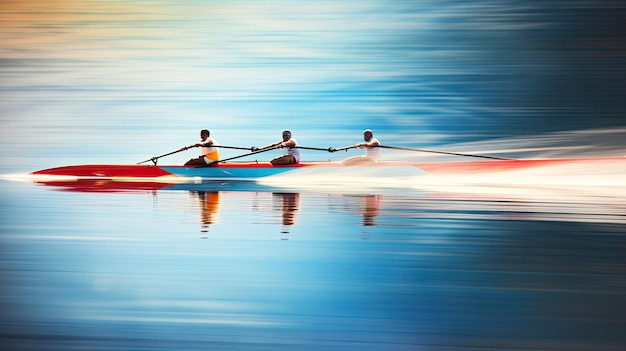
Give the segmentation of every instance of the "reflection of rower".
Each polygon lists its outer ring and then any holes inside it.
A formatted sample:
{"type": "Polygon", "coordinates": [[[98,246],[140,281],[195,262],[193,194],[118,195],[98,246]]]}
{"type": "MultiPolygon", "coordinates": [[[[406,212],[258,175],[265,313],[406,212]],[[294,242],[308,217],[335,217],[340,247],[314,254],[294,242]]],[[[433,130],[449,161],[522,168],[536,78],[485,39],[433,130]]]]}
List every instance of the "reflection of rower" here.
{"type": "Polygon", "coordinates": [[[208,232],[209,226],[210,225],[218,222],[218,216],[220,200],[220,192],[214,192],[198,191],[195,192],[198,196],[200,208],[201,220],[202,228],[202,232],[208,232]]]}
{"type": "MultiPolygon", "coordinates": [[[[273,193],[273,195],[281,199],[282,224],[286,226],[290,226],[297,223],[297,212],[299,209],[299,193],[273,193]]],[[[289,231],[284,228],[283,233],[287,234],[289,231]]]]}
{"type": "Polygon", "coordinates": [[[363,226],[373,226],[377,225],[375,221],[375,218],[380,215],[380,207],[381,195],[370,195],[365,197],[364,207],[361,208],[361,213],[363,217],[363,226]]]}

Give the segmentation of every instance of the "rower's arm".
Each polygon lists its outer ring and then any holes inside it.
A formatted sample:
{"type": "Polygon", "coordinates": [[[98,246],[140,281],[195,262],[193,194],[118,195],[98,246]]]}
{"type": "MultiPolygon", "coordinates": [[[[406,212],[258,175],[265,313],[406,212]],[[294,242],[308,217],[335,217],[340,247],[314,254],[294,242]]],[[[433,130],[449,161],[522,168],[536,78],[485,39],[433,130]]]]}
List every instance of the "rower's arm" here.
{"type": "Polygon", "coordinates": [[[296,142],[295,141],[290,139],[289,141],[285,142],[281,142],[280,144],[284,145],[286,147],[292,147],[296,146],[296,142]]]}
{"type": "Polygon", "coordinates": [[[281,143],[282,145],[282,141],[279,141],[279,142],[267,145],[263,147],[259,148],[260,150],[265,149],[276,147],[280,145],[281,143]]]}

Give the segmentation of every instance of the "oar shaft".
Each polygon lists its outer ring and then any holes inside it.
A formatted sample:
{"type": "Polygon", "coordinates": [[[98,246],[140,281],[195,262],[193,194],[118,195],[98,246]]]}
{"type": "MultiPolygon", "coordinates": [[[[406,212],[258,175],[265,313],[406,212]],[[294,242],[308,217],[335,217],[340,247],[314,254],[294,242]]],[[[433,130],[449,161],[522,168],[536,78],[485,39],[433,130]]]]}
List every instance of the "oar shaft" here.
{"type": "Polygon", "coordinates": [[[352,146],[348,146],[339,148],[332,148],[332,150],[328,150],[331,152],[344,151],[354,148],[358,147],[357,146],[351,145],[352,146]]]}
{"type": "Polygon", "coordinates": [[[459,153],[444,151],[424,149],[410,148],[402,147],[398,147],[382,145],[378,145],[377,147],[391,149],[408,151],[412,151],[429,153],[433,153],[451,155],[458,156],[473,157],[490,159],[503,160],[512,160],[509,158],[505,158],[492,156],[482,155],[471,154],[459,153]]]}
{"type": "Polygon", "coordinates": [[[260,153],[272,150],[275,148],[273,147],[266,147],[261,149],[245,154],[241,155],[223,159],[216,161],[213,162],[215,163],[229,161],[235,159],[243,157],[249,156],[260,153]]]}
{"type": "Polygon", "coordinates": [[[148,159],[144,161],[138,162],[136,163],[139,165],[146,162],[151,161],[155,163],[153,164],[156,164],[156,160],[161,159],[159,158],[175,154],[176,153],[187,150],[188,147],[184,147],[184,148],[174,151],[168,153],[160,156],[156,156],[148,159]]]}
{"type": "Polygon", "coordinates": [[[215,147],[231,149],[244,150],[248,150],[252,151],[253,147],[238,147],[234,146],[216,145],[214,144],[210,146],[215,147]]]}
{"type": "MultiPolygon", "coordinates": [[[[214,162],[222,162],[229,161],[235,159],[253,155],[271,150],[276,149],[277,145],[280,145],[280,143],[276,143],[278,144],[272,144],[268,146],[264,147],[260,149],[254,150],[254,148],[250,148],[250,149],[255,151],[253,151],[249,153],[237,156],[227,158],[216,161],[214,162]]],[[[295,148],[299,148],[301,149],[332,152],[336,149],[334,149],[332,147],[324,149],[324,148],[309,147],[299,146],[295,146],[295,148]]],[[[236,147],[232,147],[230,148],[234,148],[236,147]]]]}
{"type": "Polygon", "coordinates": [[[179,152],[184,151],[190,148],[195,146],[196,145],[192,145],[190,146],[184,147],[178,150],[173,151],[159,156],[153,157],[149,159],[136,163],[139,164],[145,163],[151,161],[156,164],[156,160],[157,160],[160,158],[174,154],[179,152]]]}
{"type": "Polygon", "coordinates": [[[322,151],[333,152],[334,148],[331,147],[327,148],[310,147],[302,146],[296,146],[293,148],[297,148],[307,150],[322,151]]]}
{"type": "MultiPolygon", "coordinates": [[[[212,145],[212,147],[226,148],[231,149],[244,150],[248,150],[253,151],[251,153],[230,158],[217,161],[215,162],[225,161],[254,154],[266,151],[274,147],[275,145],[268,147],[258,149],[254,147],[243,147],[220,145],[216,145],[212,145]]],[[[196,147],[199,145],[190,145],[169,153],[158,156],[156,156],[138,163],[139,164],[145,163],[151,161],[155,164],[158,159],[164,157],[186,150],[190,148],[196,147]]]]}

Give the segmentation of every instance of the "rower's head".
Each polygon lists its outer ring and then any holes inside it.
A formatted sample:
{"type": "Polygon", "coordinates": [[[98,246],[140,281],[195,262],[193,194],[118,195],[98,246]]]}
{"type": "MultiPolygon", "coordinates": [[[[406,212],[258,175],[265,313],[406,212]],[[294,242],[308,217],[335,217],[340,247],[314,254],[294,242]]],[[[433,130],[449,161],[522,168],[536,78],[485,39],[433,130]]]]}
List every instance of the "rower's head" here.
{"type": "Polygon", "coordinates": [[[369,141],[371,140],[373,136],[373,132],[370,129],[366,129],[363,134],[364,139],[365,141],[369,141]]]}
{"type": "Polygon", "coordinates": [[[202,129],[204,130],[201,130],[200,135],[202,140],[203,140],[209,137],[210,135],[210,131],[206,129],[202,129]]]}
{"type": "Polygon", "coordinates": [[[282,133],[282,137],[284,141],[287,141],[291,139],[291,134],[290,130],[285,129],[282,133]]]}

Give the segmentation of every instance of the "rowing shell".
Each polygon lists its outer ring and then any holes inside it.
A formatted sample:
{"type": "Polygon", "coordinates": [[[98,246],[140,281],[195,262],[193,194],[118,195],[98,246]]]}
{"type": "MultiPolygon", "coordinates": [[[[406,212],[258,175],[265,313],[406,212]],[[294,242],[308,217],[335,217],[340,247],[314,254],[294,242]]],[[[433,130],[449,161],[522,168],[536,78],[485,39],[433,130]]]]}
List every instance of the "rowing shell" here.
{"type": "Polygon", "coordinates": [[[233,163],[227,164],[226,163],[212,166],[165,166],[143,165],[127,165],[105,164],[68,166],[46,169],[31,173],[32,175],[53,176],[63,176],[76,177],[85,179],[92,178],[111,178],[120,179],[127,178],[150,179],[168,177],[186,177],[219,180],[227,179],[232,180],[242,180],[259,178],[277,174],[292,170],[296,168],[305,167],[310,164],[303,164],[284,166],[273,166],[268,163],[253,163],[237,164],[233,163]]]}
{"type": "Polygon", "coordinates": [[[578,158],[511,160],[491,160],[463,162],[415,162],[391,161],[375,162],[368,158],[364,157],[357,159],[353,159],[348,162],[323,161],[319,162],[304,162],[296,164],[275,166],[265,162],[243,162],[221,163],[209,166],[188,166],[124,165],[110,164],[80,165],[51,168],[32,172],[32,176],[58,176],[75,177],[85,179],[101,178],[122,180],[127,179],[153,179],[179,177],[188,178],[200,178],[204,180],[252,180],[302,169],[323,168],[344,168],[353,167],[356,172],[359,168],[384,167],[407,168],[430,174],[458,174],[508,172],[545,166],[570,165],[600,166],[609,162],[624,165],[626,157],[600,158],[578,158]]]}
{"type": "Polygon", "coordinates": [[[322,161],[316,162],[305,162],[287,165],[272,165],[268,162],[243,162],[221,163],[208,166],[152,165],[131,165],[99,164],[67,166],[40,170],[29,174],[33,179],[51,177],[68,177],[82,179],[113,179],[119,181],[137,181],[141,180],[158,181],[182,181],[191,179],[200,180],[223,181],[253,181],[270,176],[295,172],[299,170],[308,169],[344,170],[349,169],[355,172],[373,167],[384,167],[385,170],[401,168],[418,174],[425,173],[410,162],[376,162],[368,158],[364,157],[345,162],[322,161]]]}

